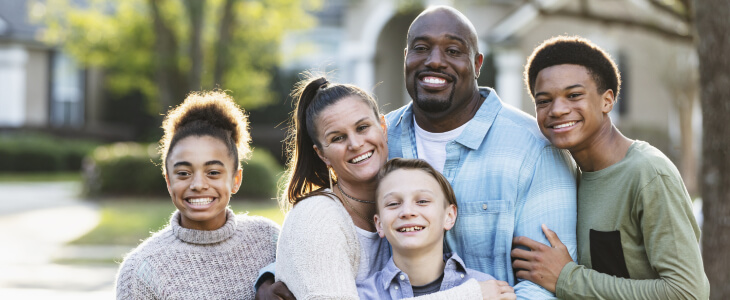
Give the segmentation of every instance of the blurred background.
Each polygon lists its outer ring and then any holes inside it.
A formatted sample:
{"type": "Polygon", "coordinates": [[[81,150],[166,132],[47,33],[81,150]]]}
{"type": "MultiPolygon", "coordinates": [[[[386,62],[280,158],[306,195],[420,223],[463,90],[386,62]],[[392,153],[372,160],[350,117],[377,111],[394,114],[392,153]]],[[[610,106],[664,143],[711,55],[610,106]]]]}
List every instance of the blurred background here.
{"type": "MultiPolygon", "coordinates": [[[[485,56],[480,85],[495,87],[503,100],[534,116],[534,106],[522,80],[523,65],[534,47],[547,38],[561,34],[582,35],[608,51],[618,63],[623,79],[622,91],[611,119],[627,137],[647,141],[664,152],[676,164],[695,203],[696,216],[702,221],[702,196],[715,186],[702,180],[703,118],[712,113],[725,102],[704,100],[702,61],[726,56],[727,49],[703,50],[702,34],[717,32],[729,39],[727,22],[696,22],[695,11],[702,9],[688,0],[489,0],[485,1],[349,0],[0,0],[0,228],[0,299],[39,297],[86,299],[113,298],[114,275],[123,255],[154,231],[164,227],[174,208],[167,196],[156,147],[163,130],[159,129],[164,112],[181,102],[190,91],[218,88],[228,91],[250,114],[254,154],[244,166],[243,188],[230,203],[234,211],[266,216],[281,224],[284,217],[276,203],[277,183],[284,169],[286,127],[293,105],[288,95],[303,71],[325,72],[339,82],[353,83],[373,92],[385,113],[410,102],[403,80],[403,52],[408,26],[418,13],[430,5],[448,4],[460,10],[475,24],[480,40],[479,49],[485,56]]],[[[726,191],[718,188],[705,203],[718,203],[719,218],[730,218],[726,191]]],[[[727,133],[715,128],[703,134],[727,141],[727,133]]],[[[708,237],[706,228],[704,237],[728,244],[726,235],[708,237]]],[[[727,271],[730,260],[718,254],[717,260],[727,271]]],[[[730,223],[722,221],[715,232],[722,232],[730,223]]],[[[728,151],[726,141],[719,151],[728,151]]],[[[726,272],[718,278],[730,279],[726,272]]]]}

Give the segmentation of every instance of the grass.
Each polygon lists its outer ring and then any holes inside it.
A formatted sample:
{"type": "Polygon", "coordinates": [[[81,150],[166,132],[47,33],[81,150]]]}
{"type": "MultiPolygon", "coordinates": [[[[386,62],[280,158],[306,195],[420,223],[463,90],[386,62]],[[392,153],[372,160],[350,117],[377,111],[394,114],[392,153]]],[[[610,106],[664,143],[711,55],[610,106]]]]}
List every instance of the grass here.
{"type": "MultiPolygon", "coordinates": [[[[170,216],[175,209],[169,198],[131,199],[118,198],[114,199],[107,199],[100,202],[100,222],[91,232],[69,243],[75,245],[128,245],[135,246],[142,240],[150,236],[150,232],[158,231],[168,224],[170,216]]],[[[248,211],[250,215],[257,215],[267,217],[280,225],[283,221],[284,217],[274,200],[260,201],[232,200],[230,204],[232,210],[238,214],[248,211]]]]}
{"type": "Polygon", "coordinates": [[[72,181],[80,182],[82,178],[81,172],[76,171],[74,172],[42,172],[22,173],[14,172],[10,173],[6,172],[0,172],[0,182],[49,182],[72,181]]]}

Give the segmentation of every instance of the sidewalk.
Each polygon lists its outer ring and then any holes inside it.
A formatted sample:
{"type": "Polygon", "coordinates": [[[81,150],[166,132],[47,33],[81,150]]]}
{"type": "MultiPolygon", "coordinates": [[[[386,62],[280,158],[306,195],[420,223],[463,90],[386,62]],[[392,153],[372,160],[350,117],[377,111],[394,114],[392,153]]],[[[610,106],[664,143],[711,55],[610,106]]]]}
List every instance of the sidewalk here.
{"type": "MultiPolygon", "coordinates": [[[[32,299],[41,298],[64,299],[112,299],[114,295],[114,278],[118,265],[114,264],[62,264],[54,263],[53,259],[91,255],[88,249],[63,246],[69,241],[76,239],[95,227],[99,220],[98,209],[92,204],[83,202],[78,198],[79,184],[72,182],[55,182],[51,183],[0,183],[0,241],[4,242],[0,250],[0,299],[32,299]]],[[[112,251],[125,251],[121,249],[90,249],[98,255],[107,255],[112,251]]]]}

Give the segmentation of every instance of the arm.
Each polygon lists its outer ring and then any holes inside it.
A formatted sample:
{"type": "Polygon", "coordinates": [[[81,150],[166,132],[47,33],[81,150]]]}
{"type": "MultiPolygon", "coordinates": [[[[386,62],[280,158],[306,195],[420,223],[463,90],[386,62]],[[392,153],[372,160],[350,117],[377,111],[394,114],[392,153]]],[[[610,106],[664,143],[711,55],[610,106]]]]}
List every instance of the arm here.
{"type": "Polygon", "coordinates": [[[652,267],[659,275],[659,279],[624,279],[601,273],[570,262],[561,272],[557,285],[557,296],[568,299],[594,298],[624,299],[707,299],[709,295],[709,284],[705,274],[698,245],[699,229],[693,217],[689,199],[681,185],[676,179],[664,176],[659,176],[641,190],[636,206],[641,213],[638,215],[648,259],[652,267]]]}
{"type": "Polygon", "coordinates": [[[282,230],[277,251],[276,275],[278,281],[283,281],[298,299],[358,299],[355,280],[359,263],[360,249],[356,234],[351,220],[340,204],[333,200],[321,197],[312,197],[297,204],[287,217],[282,230]]]}
{"type": "Polygon", "coordinates": [[[153,289],[150,285],[151,276],[143,276],[150,273],[149,265],[143,262],[140,267],[148,272],[140,272],[136,263],[132,263],[132,261],[136,261],[129,256],[123,263],[117,276],[116,293],[116,299],[157,299],[153,289]]]}
{"type": "MultiPolygon", "coordinates": [[[[549,243],[540,228],[544,224],[555,232],[562,240],[570,256],[574,261],[577,257],[576,225],[577,211],[577,192],[574,172],[575,168],[572,160],[567,153],[550,146],[543,149],[539,158],[537,159],[532,177],[516,204],[516,215],[514,236],[524,236],[544,244],[549,243]]],[[[554,295],[535,283],[527,280],[517,279],[514,287],[518,299],[553,299],[554,295]]]]}

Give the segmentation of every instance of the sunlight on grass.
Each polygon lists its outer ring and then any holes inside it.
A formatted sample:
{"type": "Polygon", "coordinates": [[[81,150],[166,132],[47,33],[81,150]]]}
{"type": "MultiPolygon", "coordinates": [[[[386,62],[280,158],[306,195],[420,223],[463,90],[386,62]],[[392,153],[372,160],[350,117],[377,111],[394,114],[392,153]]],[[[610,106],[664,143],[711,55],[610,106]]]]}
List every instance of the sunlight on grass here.
{"type": "MultiPolygon", "coordinates": [[[[103,200],[99,203],[101,219],[97,227],[85,235],[70,243],[76,245],[137,245],[143,240],[150,236],[151,232],[158,231],[167,225],[170,217],[175,208],[168,198],[136,199],[119,198],[103,200]]],[[[240,214],[247,212],[251,215],[257,215],[266,217],[279,224],[283,223],[284,216],[279,210],[276,202],[272,200],[260,201],[232,200],[230,204],[231,208],[235,213],[240,214]]]]}

